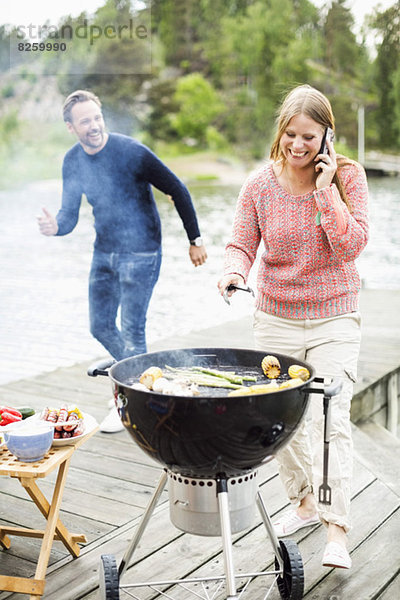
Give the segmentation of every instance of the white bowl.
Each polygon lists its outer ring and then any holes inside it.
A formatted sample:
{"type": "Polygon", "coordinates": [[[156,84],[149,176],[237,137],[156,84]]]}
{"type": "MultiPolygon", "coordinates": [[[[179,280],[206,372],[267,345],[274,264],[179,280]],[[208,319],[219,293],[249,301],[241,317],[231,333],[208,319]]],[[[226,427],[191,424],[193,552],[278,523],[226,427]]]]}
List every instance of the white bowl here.
{"type": "Polygon", "coordinates": [[[44,424],[24,424],[22,420],[18,425],[8,429],[4,433],[4,440],[9,451],[19,460],[25,462],[34,462],[43,459],[53,443],[53,437],[54,429],[44,424]]]}

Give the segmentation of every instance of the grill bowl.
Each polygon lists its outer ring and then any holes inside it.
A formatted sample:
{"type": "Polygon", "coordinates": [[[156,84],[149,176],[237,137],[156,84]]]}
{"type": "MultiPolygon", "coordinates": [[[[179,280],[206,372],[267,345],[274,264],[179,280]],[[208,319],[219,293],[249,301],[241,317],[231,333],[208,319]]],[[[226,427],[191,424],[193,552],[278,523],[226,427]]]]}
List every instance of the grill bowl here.
{"type": "Polygon", "coordinates": [[[252,470],[286,444],[295,432],[307,409],[310,390],[309,385],[316,375],[313,367],[307,363],[275,352],[225,348],[191,348],[178,350],[150,353],[128,358],[114,364],[108,373],[112,381],[115,396],[123,424],[138,445],[150,456],[173,472],[193,477],[214,477],[221,473],[228,477],[252,470]],[[295,388],[283,389],[273,393],[228,397],[229,390],[202,388],[200,397],[171,396],[149,391],[136,390],[131,387],[145,369],[151,366],[163,368],[167,365],[175,367],[205,366],[220,369],[258,372],[261,381],[266,382],[260,367],[262,359],[267,354],[273,354],[279,359],[284,373],[293,364],[305,365],[311,376],[307,382],[295,388]]]}

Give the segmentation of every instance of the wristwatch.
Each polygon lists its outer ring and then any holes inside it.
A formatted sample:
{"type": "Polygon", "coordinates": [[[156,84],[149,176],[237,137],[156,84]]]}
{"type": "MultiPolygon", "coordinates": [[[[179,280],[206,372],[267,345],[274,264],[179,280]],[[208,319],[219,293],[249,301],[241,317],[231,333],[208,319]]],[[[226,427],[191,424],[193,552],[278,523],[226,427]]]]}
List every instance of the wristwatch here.
{"type": "Polygon", "coordinates": [[[190,245],[192,245],[198,247],[202,246],[203,245],[203,241],[201,237],[198,237],[193,240],[190,240],[190,245]]]}

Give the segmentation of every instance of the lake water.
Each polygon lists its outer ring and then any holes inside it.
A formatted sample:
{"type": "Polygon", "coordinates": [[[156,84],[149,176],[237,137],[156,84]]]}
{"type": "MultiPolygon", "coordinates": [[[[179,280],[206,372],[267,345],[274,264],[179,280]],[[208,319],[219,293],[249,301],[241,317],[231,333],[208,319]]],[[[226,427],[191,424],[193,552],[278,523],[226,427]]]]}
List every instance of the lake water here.
{"type": "MultiPolygon", "coordinates": [[[[38,233],[36,218],[43,205],[56,214],[60,203],[61,182],[53,180],[31,184],[23,190],[0,191],[0,243],[1,249],[0,384],[106,355],[104,349],[91,336],[88,330],[87,284],[94,235],[90,207],[83,201],[79,224],[72,234],[61,238],[46,238],[38,233]]],[[[224,246],[228,240],[239,186],[203,185],[190,185],[209,257],[205,266],[194,268],[189,260],[187,240],[180,219],[171,204],[162,197],[157,196],[163,227],[163,262],[159,281],[156,287],[148,313],[147,342],[153,343],[162,338],[212,326],[253,313],[253,305],[249,294],[236,294],[229,307],[220,297],[216,285],[222,271],[224,246]]],[[[400,289],[400,207],[398,178],[369,178],[371,231],[370,242],[357,263],[365,288],[400,289]]],[[[249,284],[255,287],[256,268],[254,268],[249,284]]]]}

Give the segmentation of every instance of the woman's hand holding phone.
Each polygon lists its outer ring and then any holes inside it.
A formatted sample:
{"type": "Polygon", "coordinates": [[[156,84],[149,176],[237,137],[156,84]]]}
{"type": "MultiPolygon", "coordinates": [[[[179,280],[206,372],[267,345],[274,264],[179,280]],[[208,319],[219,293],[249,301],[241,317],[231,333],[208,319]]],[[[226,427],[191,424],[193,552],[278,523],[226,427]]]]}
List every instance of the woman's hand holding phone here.
{"type": "Polygon", "coordinates": [[[320,150],[314,160],[317,163],[315,167],[316,172],[318,173],[316,181],[316,188],[321,189],[330,185],[336,172],[337,168],[336,155],[333,144],[333,132],[330,128],[326,128],[322,141],[320,150]]]}

